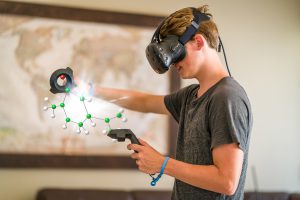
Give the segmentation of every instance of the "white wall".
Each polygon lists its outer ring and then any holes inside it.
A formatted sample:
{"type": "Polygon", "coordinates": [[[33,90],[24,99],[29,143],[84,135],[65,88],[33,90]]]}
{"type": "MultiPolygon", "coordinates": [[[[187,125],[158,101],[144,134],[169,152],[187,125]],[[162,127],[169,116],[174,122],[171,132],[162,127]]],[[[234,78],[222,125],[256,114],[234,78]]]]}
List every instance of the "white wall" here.
{"type": "MultiPolygon", "coordinates": [[[[249,166],[255,166],[260,190],[280,190],[300,192],[300,129],[299,125],[300,119],[300,55],[300,1],[294,0],[254,0],[250,1],[242,0],[213,1],[183,0],[133,0],[129,1],[93,0],[75,0],[71,1],[49,0],[33,0],[29,2],[47,3],[59,5],[69,5],[73,6],[158,15],[166,15],[182,7],[195,6],[205,3],[209,5],[220,30],[233,76],[244,86],[251,100],[254,116],[254,122],[249,161],[249,166]]],[[[136,189],[154,189],[149,186],[149,177],[135,170],[55,170],[49,169],[45,170],[27,169],[16,170],[12,169],[0,169],[0,199],[15,200],[33,200],[37,190],[46,187],[85,188],[136,189]]],[[[157,189],[172,189],[173,178],[163,177],[159,183],[157,189]]],[[[249,167],[246,189],[253,190],[253,182],[249,167]]],[[[187,85],[193,81],[184,81],[183,85],[187,85]]]]}

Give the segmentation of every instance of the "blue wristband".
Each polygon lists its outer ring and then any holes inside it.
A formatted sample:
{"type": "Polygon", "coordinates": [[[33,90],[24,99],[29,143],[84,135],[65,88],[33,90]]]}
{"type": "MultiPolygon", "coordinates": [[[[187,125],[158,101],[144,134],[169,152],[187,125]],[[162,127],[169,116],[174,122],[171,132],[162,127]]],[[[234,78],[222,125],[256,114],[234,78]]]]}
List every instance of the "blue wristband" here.
{"type": "Polygon", "coordinates": [[[164,170],[169,159],[169,157],[165,157],[163,164],[160,171],[159,175],[155,178],[151,176],[153,180],[152,179],[151,186],[155,186],[159,179],[160,179],[164,172],[164,170]]]}

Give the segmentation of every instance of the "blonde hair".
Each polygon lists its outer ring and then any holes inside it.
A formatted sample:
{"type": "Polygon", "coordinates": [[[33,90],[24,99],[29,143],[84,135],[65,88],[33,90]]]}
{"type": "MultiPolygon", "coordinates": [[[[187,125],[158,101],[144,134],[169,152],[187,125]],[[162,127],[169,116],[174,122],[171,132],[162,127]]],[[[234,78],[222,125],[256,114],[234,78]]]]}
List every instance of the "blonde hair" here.
{"type": "MultiPolygon", "coordinates": [[[[190,26],[192,21],[193,21],[194,17],[192,8],[183,8],[173,13],[165,19],[164,23],[161,28],[160,30],[160,34],[162,38],[166,37],[168,35],[175,35],[180,36],[184,33],[188,26],[190,26]]],[[[216,25],[212,19],[212,15],[207,11],[209,10],[207,5],[205,5],[198,8],[197,9],[199,12],[204,13],[209,16],[210,16],[210,20],[204,21],[201,23],[197,33],[201,34],[206,40],[209,46],[217,50],[219,42],[218,35],[219,37],[218,29],[216,25]]]]}

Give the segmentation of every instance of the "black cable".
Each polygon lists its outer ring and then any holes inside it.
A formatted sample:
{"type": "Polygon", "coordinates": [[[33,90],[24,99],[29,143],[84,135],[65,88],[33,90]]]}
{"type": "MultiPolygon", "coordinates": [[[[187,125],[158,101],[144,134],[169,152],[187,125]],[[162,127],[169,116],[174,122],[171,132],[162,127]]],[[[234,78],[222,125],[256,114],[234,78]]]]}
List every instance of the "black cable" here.
{"type": "Polygon", "coordinates": [[[220,46],[222,48],[222,52],[223,52],[225,62],[227,69],[228,72],[230,77],[231,77],[231,73],[229,69],[227,60],[225,50],[221,39],[219,35],[218,39],[219,37],[219,45],[218,49],[219,53],[221,49],[220,50],[220,46]]]}

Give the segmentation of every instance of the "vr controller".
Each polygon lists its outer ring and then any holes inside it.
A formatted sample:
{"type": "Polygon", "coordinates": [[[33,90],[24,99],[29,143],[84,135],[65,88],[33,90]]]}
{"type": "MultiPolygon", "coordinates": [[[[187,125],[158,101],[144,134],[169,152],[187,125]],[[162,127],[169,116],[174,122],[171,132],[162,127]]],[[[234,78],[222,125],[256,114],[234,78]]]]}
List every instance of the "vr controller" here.
{"type": "Polygon", "coordinates": [[[74,79],[73,76],[73,72],[71,68],[68,67],[64,69],[59,69],[53,72],[50,78],[50,87],[51,85],[50,92],[52,92],[53,94],[60,93],[64,93],[66,88],[71,88],[75,87],[74,79]],[[62,79],[66,82],[62,83],[57,82],[61,79],[62,79]]]}
{"type": "Polygon", "coordinates": [[[134,133],[129,129],[113,129],[106,135],[113,139],[115,139],[119,142],[124,142],[126,138],[130,140],[132,144],[137,144],[141,145],[134,133]]]}

